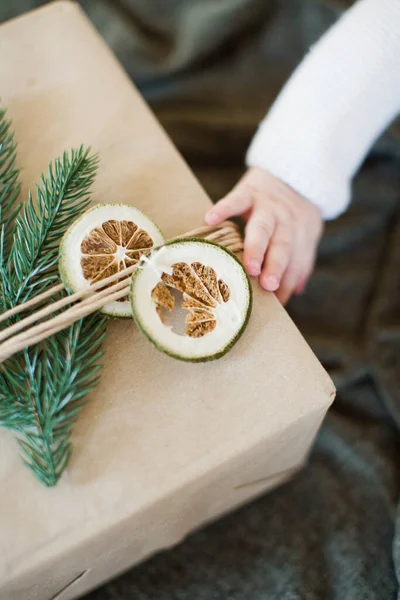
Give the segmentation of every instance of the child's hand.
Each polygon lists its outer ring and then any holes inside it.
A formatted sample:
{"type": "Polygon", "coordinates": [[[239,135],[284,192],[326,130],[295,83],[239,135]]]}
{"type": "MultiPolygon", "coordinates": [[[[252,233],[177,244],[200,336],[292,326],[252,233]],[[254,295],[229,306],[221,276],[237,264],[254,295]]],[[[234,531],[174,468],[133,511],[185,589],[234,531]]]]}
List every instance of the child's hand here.
{"type": "Polygon", "coordinates": [[[268,291],[274,291],[282,304],[286,303],[293,293],[301,294],[313,270],[318,243],[323,230],[323,222],[318,208],[281,181],[263,169],[251,168],[227,196],[218,202],[206,215],[206,222],[211,225],[215,225],[234,216],[240,216],[246,221],[244,252],[244,264],[250,276],[259,276],[261,286],[268,291]]]}

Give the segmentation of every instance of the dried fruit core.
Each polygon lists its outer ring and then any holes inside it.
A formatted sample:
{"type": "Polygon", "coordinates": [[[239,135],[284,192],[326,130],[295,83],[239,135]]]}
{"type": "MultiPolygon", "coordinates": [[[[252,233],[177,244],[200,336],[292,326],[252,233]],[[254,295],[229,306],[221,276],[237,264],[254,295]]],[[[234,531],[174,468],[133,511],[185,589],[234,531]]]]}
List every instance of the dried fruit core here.
{"type": "MultiPolygon", "coordinates": [[[[138,227],[133,221],[124,221],[110,220],[93,229],[84,239],[81,244],[81,265],[84,278],[92,283],[99,281],[119,272],[128,267],[138,263],[141,256],[149,251],[154,246],[153,241],[147,232],[138,227]]],[[[129,298],[123,298],[119,301],[125,301],[129,298]]]]}
{"type": "Polygon", "coordinates": [[[190,265],[181,262],[173,264],[171,276],[163,272],[161,280],[152,291],[152,298],[156,305],[156,309],[162,321],[165,322],[165,311],[172,312],[175,308],[175,300],[170,289],[176,290],[183,293],[182,308],[188,310],[185,321],[185,334],[191,337],[199,338],[214,330],[216,326],[215,309],[221,304],[228,302],[230,295],[230,290],[226,283],[220,279],[212,268],[197,262],[190,265]]]}

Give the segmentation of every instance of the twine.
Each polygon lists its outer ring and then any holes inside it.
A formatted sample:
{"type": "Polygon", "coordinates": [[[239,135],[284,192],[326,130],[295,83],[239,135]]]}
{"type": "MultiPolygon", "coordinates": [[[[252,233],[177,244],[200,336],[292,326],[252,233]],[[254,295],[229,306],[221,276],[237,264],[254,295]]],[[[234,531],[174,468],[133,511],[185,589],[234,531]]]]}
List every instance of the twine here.
{"type": "MultiPolygon", "coordinates": [[[[93,284],[87,289],[69,295],[55,302],[51,301],[46,305],[20,321],[0,331],[0,359],[0,363],[22,350],[38,343],[98,310],[108,303],[124,298],[128,294],[130,285],[130,277],[138,265],[134,265],[93,284]],[[28,327],[70,304],[73,305],[61,313],[32,327],[28,327]]],[[[243,251],[243,241],[238,226],[232,222],[227,221],[217,226],[205,226],[170,239],[170,241],[191,238],[202,238],[216,243],[235,253],[243,251]]],[[[11,309],[0,315],[0,322],[25,311],[55,296],[65,289],[64,284],[58,284],[45,292],[11,309]]]]}

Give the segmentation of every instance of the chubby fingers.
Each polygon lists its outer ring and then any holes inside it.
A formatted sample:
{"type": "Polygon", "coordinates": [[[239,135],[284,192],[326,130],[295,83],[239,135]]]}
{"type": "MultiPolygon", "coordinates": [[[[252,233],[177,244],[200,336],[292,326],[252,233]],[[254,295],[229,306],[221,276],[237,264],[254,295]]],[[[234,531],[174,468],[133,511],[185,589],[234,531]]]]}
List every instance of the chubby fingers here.
{"type": "Polygon", "coordinates": [[[205,219],[207,224],[212,225],[217,225],[223,221],[232,217],[237,216],[248,217],[245,235],[243,262],[250,276],[259,276],[261,272],[267,247],[275,226],[275,218],[271,209],[268,204],[262,201],[262,196],[259,191],[247,185],[241,185],[233,189],[230,193],[218,202],[206,215],[205,219]]]}
{"type": "Polygon", "coordinates": [[[266,252],[275,227],[275,217],[271,209],[265,205],[263,206],[256,203],[253,210],[248,220],[245,231],[244,250],[243,262],[249,275],[254,276],[259,276],[261,272],[266,252]]]}
{"type": "Polygon", "coordinates": [[[283,275],[280,286],[276,293],[278,299],[284,306],[294,293],[302,293],[313,270],[316,258],[317,244],[317,240],[312,240],[304,234],[294,238],[294,242],[292,254],[286,270],[283,275]]]}
{"type": "Polygon", "coordinates": [[[242,182],[212,208],[206,215],[206,222],[210,225],[217,225],[225,220],[238,215],[246,222],[243,263],[250,276],[259,277],[261,286],[268,291],[275,292],[282,304],[286,304],[292,294],[302,292],[313,270],[318,243],[322,233],[323,225],[318,209],[305,199],[288,189],[282,194],[282,183],[274,185],[269,181],[269,187],[261,190],[242,182]]]}
{"type": "Polygon", "coordinates": [[[260,278],[260,283],[263,288],[269,291],[276,291],[279,287],[282,279],[291,259],[293,252],[293,242],[294,235],[293,226],[290,221],[284,222],[278,220],[275,229],[271,239],[260,278]]]}

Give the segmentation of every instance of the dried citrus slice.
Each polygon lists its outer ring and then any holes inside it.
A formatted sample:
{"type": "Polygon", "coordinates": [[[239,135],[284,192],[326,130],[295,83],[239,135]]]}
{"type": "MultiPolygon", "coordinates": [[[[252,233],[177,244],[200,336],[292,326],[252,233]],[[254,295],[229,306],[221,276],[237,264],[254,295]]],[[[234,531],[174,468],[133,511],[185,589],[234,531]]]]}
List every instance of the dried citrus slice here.
{"type": "MultiPolygon", "coordinates": [[[[97,282],[139,262],[142,255],[148,253],[154,246],[158,246],[164,243],[164,237],[153,221],[140,211],[132,206],[117,204],[105,204],[96,206],[89,210],[70,226],[63,238],[60,248],[60,274],[65,286],[75,292],[88,288],[91,283],[97,282]]],[[[128,298],[108,303],[101,311],[105,314],[117,317],[131,317],[131,306],[128,298]]]]}
{"type": "Polygon", "coordinates": [[[174,241],[152,251],[150,256],[141,262],[132,279],[130,296],[133,316],[139,328],[157,348],[178,359],[197,362],[219,358],[227,352],[240,337],[246,326],[251,311],[252,297],[250,282],[240,261],[232,254],[220,246],[203,240],[192,239],[174,241]]]}

